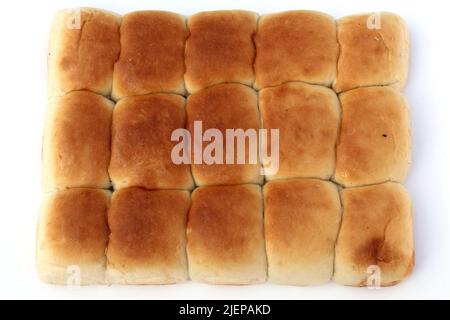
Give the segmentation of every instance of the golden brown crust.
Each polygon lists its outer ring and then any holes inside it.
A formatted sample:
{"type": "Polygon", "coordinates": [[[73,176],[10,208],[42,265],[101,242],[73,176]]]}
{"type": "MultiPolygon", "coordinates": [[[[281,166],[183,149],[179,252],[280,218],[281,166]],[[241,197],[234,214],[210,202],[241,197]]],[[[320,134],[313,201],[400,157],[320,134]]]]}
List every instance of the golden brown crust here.
{"type": "Polygon", "coordinates": [[[252,12],[239,10],[227,10],[223,11],[214,11],[197,13],[189,18],[188,23],[190,35],[186,43],[185,59],[186,67],[185,81],[187,90],[192,93],[212,85],[227,82],[236,82],[252,86],[254,80],[253,63],[255,52],[253,37],[256,30],[257,14],[252,12]]]}
{"type": "Polygon", "coordinates": [[[184,71],[184,53],[185,41],[188,34],[184,17],[174,13],[162,11],[139,11],[125,15],[120,28],[121,36],[121,55],[114,68],[113,90],[112,95],[115,100],[128,96],[146,94],[158,92],[165,92],[183,94],[185,93],[183,77],[184,71]]]}
{"type": "Polygon", "coordinates": [[[155,94],[150,95],[124,98],[117,103],[113,113],[112,136],[111,159],[109,171],[113,184],[116,189],[134,186],[139,186],[151,189],[193,189],[193,182],[188,164],[176,165],[171,158],[172,148],[178,143],[171,141],[172,132],[176,129],[185,127],[186,116],[185,107],[185,99],[181,96],[170,94],[155,94]]]}
{"type": "Polygon", "coordinates": [[[340,95],[342,110],[342,122],[337,150],[335,181],[346,186],[353,186],[378,183],[386,181],[395,181],[402,182],[406,177],[410,162],[411,137],[410,130],[409,110],[405,98],[397,91],[388,87],[369,87],[351,90],[340,95]]]}
{"type": "Polygon", "coordinates": [[[120,51],[120,35],[119,31],[121,18],[117,15],[103,10],[88,8],[78,9],[68,9],[59,11],[55,16],[53,23],[50,37],[48,62],[49,72],[49,96],[58,96],[73,90],[89,90],[106,96],[111,93],[114,63],[118,58],[120,51]],[[75,23],[79,23],[79,28],[75,23]]]}
{"type": "MultiPolygon", "coordinates": [[[[279,129],[279,171],[274,175],[266,175],[267,180],[298,177],[307,178],[318,178],[327,179],[332,176],[335,166],[335,148],[340,121],[339,101],[336,95],[331,89],[320,86],[297,83],[288,83],[283,85],[261,90],[259,96],[259,106],[261,113],[262,127],[266,129],[279,129]]],[[[271,138],[267,139],[268,155],[272,153],[271,138]]]]}
{"type": "Polygon", "coordinates": [[[363,14],[345,17],[337,21],[338,39],[340,46],[340,51],[336,81],[333,85],[335,90],[339,92],[363,86],[389,85],[399,89],[403,88],[407,80],[409,59],[409,36],[406,24],[399,16],[391,13],[384,12],[382,13],[363,14]],[[379,28],[377,28],[377,17],[379,17],[379,28]]]}
{"type": "Polygon", "coordinates": [[[335,78],[336,72],[336,66],[339,50],[336,38],[336,26],[333,18],[323,13],[310,11],[289,11],[285,12],[265,15],[259,19],[257,33],[255,38],[256,48],[255,72],[256,76],[255,87],[259,89],[264,87],[278,85],[290,81],[301,81],[329,86],[335,78]]]}
{"type": "MultiPolygon", "coordinates": [[[[257,135],[259,127],[259,118],[256,92],[244,85],[238,84],[220,84],[200,91],[190,96],[187,101],[187,125],[192,137],[192,160],[194,163],[194,121],[202,121],[203,134],[208,129],[212,128],[220,130],[224,139],[226,138],[226,129],[255,129],[257,135]]],[[[194,179],[197,186],[210,185],[222,185],[252,183],[261,183],[263,178],[260,174],[260,166],[258,156],[255,164],[249,164],[249,153],[250,145],[247,138],[245,156],[246,164],[237,164],[237,139],[235,139],[234,164],[226,164],[226,142],[223,143],[223,164],[194,164],[191,166],[194,179]]],[[[202,151],[210,143],[204,141],[202,151]]]]}
{"type": "Polygon", "coordinates": [[[81,284],[100,283],[104,282],[105,263],[106,259],[105,252],[108,238],[107,213],[109,202],[110,192],[97,189],[76,188],[48,194],[44,197],[39,221],[37,251],[37,263],[39,275],[43,281],[52,283],[65,284],[68,276],[67,268],[74,265],[81,269],[81,284]]]}
{"type": "Polygon", "coordinates": [[[269,182],[264,187],[264,218],[266,247],[268,259],[269,281],[280,284],[303,285],[311,285],[330,281],[333,273],[334,249],[341,218],[341,206],[337,187],[332,182],[309,179],[294,179],[269,182]]]}
{"type": "Polygon", "coordinates": [[[261,192],[260,187],[256,185],[240,185],[236,186],[218,186],[197,188],[192,195],[192,205],[189,213],[187,234],[188,240],[187,248],[188,254],[190,275],[192,280],[221,284],[247,284],[265,281],[266,275],[266,260],[263,233],[263,212],[261,192]]]}
{"type": "Polygon", "coordinates": [[[113,283],[145,284],[150,283],[172,283],[187,280],[187,264],[185,248],[186,242],[186,221],[190,203],[189,192],[185,191],[163,190],[151,191],[139,188],[127,188],[114,192],[112,199],[108,219],[111,231],[107,253],[108,261],[108,280],[113,283]]]}
{"type": "Polygon", "coordinates": [[[378,185],[365,187],[345,189],[342,193],[343,209],[343,220],[336,247],[336,255],[334,281],[344,285],[359,286],[366,286],[369,274],[367,269],[371,266],[376,266],[380,269],[381,280],[380,285],[387,286],[400,282],[412,272],[414,265],[414,252],[412,211],[410,198],[405,189],[398,183],[385,183],[378,185]]]}
{"type": "Polygon", "coordinates": [[[110,159],[111,124],[113,103],[102,96],[86,91],[75,91],[61,97],[56,97],[51,100],[47,115],[43,149],[43,184],[46,191],[71,187],[82,187],[107,188],[111,185],[107,171],[110,159]]]}

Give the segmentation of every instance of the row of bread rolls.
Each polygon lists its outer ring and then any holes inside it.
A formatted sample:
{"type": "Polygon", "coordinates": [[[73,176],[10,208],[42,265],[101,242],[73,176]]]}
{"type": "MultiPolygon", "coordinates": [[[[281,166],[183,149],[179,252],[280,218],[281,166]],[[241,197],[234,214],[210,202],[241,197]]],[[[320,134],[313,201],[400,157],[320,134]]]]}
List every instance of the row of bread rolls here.
{"type": "Polygon", "coordinates": [[[414,267],[414,253],[411,204],[408,194],[400,184],[390,183],[341,190],[331,182],[314,179],[292,179],[268,182],[262,189],[259,185],[211,186],[197,188],[192,192],[177,190],[150,190],[134,187],[115,191],[110,201],[110,192],[98,189],[76,188],[47,194],[44,199],[39,226],[37,266],[41,280],[57,284],[68,284],[68,267],[77,266],[80,284],[165,284],[181,282],[188,279],[215,284],[252,284],[267,281],[288,285],[317,285],[331,280],[344,285],[360,286],[393,285],[407,277],[414,267]]]}
{"type": "Polygon", "coordinates": [[[323,13],[311,11],[291,11],[259,16],[253,12],[235,10],[202,12],[187,18],[175,13],[159,11],[143,11],[128,13],[122,17],[102,10],[84,8],[76,10],[63,10],[56,15],[51,34],[49,60],[50,95],[60,95],[73,90],[90,90],[118,100],[124,97],[159,92],[175,93],[184,95],[218,83],[234,82],[253,86],[258,89],[291,81],[299,81],[333,87],[338,92],[364,86],[388,85],[401,89],[405,84],[408,72],[409,52],[409,35],[405,24],[401,18],[391,13],[363,14],[341,18],[336,21],[330,16],[323,13]]]}

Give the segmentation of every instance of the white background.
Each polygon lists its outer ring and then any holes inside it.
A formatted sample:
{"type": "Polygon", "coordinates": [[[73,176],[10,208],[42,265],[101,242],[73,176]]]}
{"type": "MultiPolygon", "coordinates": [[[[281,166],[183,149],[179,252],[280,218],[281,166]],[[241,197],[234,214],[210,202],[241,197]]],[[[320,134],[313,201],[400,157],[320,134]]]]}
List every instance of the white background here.
{"type": "Polygon", "coordinates": [[[450,116],[449,91],[450,57],[449,12],[445,6],[448,1],[362,1],[358,0],[344,1],[290,1],[272,0],[238,1],[234,0],[216,1],[142,1],[63,1],[2,1],[0,24],[0,166],[1,173],[0,190],[0,298],[42,298],[79,299],[83,298],[186,299],[345,299],[450,298],[450,116]],[[413,164],[406,185],[414,200],[416,255],[416,268],[411,278],[395,287],[376,290],[343,287],[333,284],[304,288],[266,284],[251,286],[212,286],[189,282],[183,284],[168,286],[90,287],[74,289],[43,284],[38,280],[34,266],[35,231],[41,194],[40,184],[41,144],[46,103],[46,65],[47,43],[51,20],[55,11],[63,7],[94,6],[122,13],[140,9],[165,9],[189,15],[198,11],[217,9],[247,9],[262,13],[274,12],[289,9],[304,9],[319,10],[337,17],[368,11],[392,11],[402,16],[408,23],[411,35],[411,62],[409,82],[405,92],[411,107],[413,134],[413,164]]]}

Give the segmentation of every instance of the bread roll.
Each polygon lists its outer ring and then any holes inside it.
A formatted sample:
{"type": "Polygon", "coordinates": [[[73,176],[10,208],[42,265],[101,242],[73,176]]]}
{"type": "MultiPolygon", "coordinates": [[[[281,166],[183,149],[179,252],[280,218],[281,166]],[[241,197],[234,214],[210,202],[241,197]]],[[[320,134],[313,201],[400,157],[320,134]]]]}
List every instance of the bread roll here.
{"type": "Polygon", "coordinates": [[[193,189],[193,184],[189,164],[175,164],[171,157],[172,149],[178,142],[170,140],[174,129],[185,128],[186,115],[185,108],[185,100],[182,96],[171,94],[153,94],[149,95],[124,98],[118,102],[114,110],[112,128],[111,162],[109,168],[109,172],[115,189],[119,189],[134,186],[138,186],[150,189],[193,189]]]}
{"type": "Polygon", "coordinates": [[[353,186],[379,183],[389,181],[403,182],[408,172],[411,155],[411,140],[409,110],[406,100],[398,91],[388,87],[369,87],[351,90],[340,95],[340,99],[342,107],[342,122],[337,150],[335,181],[346,186],[353,186]]]}
{"type": "Polygon", "coordinates": [[[109,240],[107,255],[108,259],[107,276],[108,283],[117,284],[169,284],[186,280],[188,276],[186,253],[186,220],[190,202],[190,197],[188,191],[163,190],[151,191],[139,188],[127,188],[114,192],[108,217],[111,232],[109,240]]]}
{"type": "MultiPolygon", "coordinates": [[[[288,83],[275,87],[262,89],[259,94],[259,106],[261,113],[262,127],[269,130],[279,129],[279,169],[277,173],[273,174],[266,173],[266,180],[293,178],[297,177],[304,178],[317,178],[328,179],[333,175],[335,166],[335,148],[340,122],[340,110],[338,98],[332,90],[321,86],[298,83],[288,83]]],[[[273,150],[269,131],[269,137],[263,148],[268,150],[270,156],[273,150]]]]}
{"type": "MultiPolygon", "coordinates": [[[[257,104],[257,96],[255,91],[244,85],[238,84],[220,84],[200,91],[190,96],[187,100],[187,125],[192,137],[192,172],[196,185],[200,186],[209,185],[223,185],[253,183],[262,183],[263,179],[259,160],[258,147],[259,114],[257,104]],[[209,129],[219,129],[222,136],[223,147],[222,157],[216,156],[217,160],[221,159],[223,164],[214,163],[209,165],[203,156],[201,164],[195,164],[195,133],[194,126],[196,121],[201,121],[202,130],[203,134],[209,129]],[[238,164],[238,139],[234,137],[234,164],[226,164],[226,156],[231,157],[231,152],[226,152],[226,129],[241,129],[245,131],[252,129],[253,136],[249,131],[249,136],[257,137],[252,146],[247,136],[245,140],[245,152],[239,152],[245,156],[245,164],[238,164]],[[249,162],[254,155],[254,163],[249,162]]],[[[211,142],[203,142],[199,141],[201,155],[209,154],[205,151],[211,142]]]]}
{"type": "Polygon", "coordinates": [[[336,25],[334,19],[330,16],[319,12],[309,11],[288,11],[286,12],[263,15],[259,20],[255,41],[257,53],[255,63],[255,88],[259,89],[264,87],[278,85],[290,81],[301,81],[328,86],[334,81],[336,74],[336,66],[339,50],[336,38],[336,25]]]}
{"type": "Polygon", "coordinates": [[[385,183],[371,186],[345,189],[342,192],[342,198],[344,211],[342,224],[336,246],[336,252],[334,281],[340,284],[354,286],[378,285],[385,286],[394,285],[409,276],[414,266],[413,219],[410,197],[402,185],[395,183],[385,183]]]}
{"type": "Polygon", "coordinates": [[[50,35],[48,63],[49,91],[49,96],[59,96],[72,90],[89,90],[107,96],[111,93],[114,63],[118,59],[120,51],[120,16],[103,10],[90,8],[82,8],[80,9],[67,9],[59,11],[54,18],[50,35]]]}
{"type": "Polygon", "coordinates": [[[212,85],[227,82],[237,82],[251,86],[254,80],[253,63],[255,55],[255,50],[253,42],[253,37],[256,30],[257,14],[252,12],[237,10],[229,10],[227,11],[214,11],[197,13],[188,19],[188,26],[190,35],[186,43],[186,51],[185,55],[186,71],[185,78],[187,90],[192,93],[212,85]]]}
{"type": "Polygon", "coordinates": [[[77,188],[57,192],[49,193],[44,196],[42,203],[38,227],[37,250],[37,268],[40,279],[48,283],[66,285],[76,285],[103,284],[105,280],[106,258],[105,254],[108,238],[107,212],[109,204],[110,192],[105,190],[77,188]]]}
{"type": "Polygon", "coordinates": [[[363,14],[345,17],[337,21],[338,39],[340,46],[340,52],[337,69],[337,76],[333,87],[338,92],[344,91],[359,87],[366,86],[389,85],[401,90],[405,85],[408,75],[409,53],[409,36],[406,24],[400,17],[391,13],[383,12],[381,13],[363,14]]]}
{"type": "Polygon", "coordinates": [[[192,280],[216,284],[248,284],[264,282],[266,278],[266,256],[264,247],[263,226],[263,212],[261,192],[260,187],[256,185],[239,185],[235,186],[217,186],[196,188],[192,195],[192,205],[189,213],[187,235],[188,242],[187,247],[190,276],[192,280]]]}
{"type": "Polygon", "coordinates": [[[341,220],[341,206],[337,187],[332,182],[309,179],[292,179],[290,180],[274,181],[267,183],[264,187],[264,218],[266,246],[268,261],[268,277],[270,282],[288,285],[315,285],[330,281],[333,273],[334,248],[341,220]]]}
{"type": "Polygon", "coordinates": [[[50,99],[49,108],[47,112],[43,146],[43,186],[46,191],[57,190],[72,187],[110,188],[110,180],[107,172],[110,159],[111,123],[113,108],[114,104],[109,100],[99,95],[86,91],[75,91],[63,96],[50,99]]]}
{"type": "Polygon", "coordinates": [[[120,28],[121,36],[121,51],[120,58],[115,65],[112,95],[115,100],[128,96],[165,92],[183,94],[185,93],[183,77],[184,71],[184,55],[185,41],[188,34],[184,17],[174,13],[162,11],[137,11],[125,15],[120,28]]]}

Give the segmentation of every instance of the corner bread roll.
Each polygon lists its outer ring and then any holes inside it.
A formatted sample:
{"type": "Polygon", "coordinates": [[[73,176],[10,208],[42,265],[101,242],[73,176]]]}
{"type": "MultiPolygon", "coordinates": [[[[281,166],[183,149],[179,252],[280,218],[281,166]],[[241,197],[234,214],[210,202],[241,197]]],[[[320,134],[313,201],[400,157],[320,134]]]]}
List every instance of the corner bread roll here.
{"type": "Polygon", "coordinates": [[[43,198],[38,226],[37,249],[37,268],[40,279],[46,283],[66,285],[76,285],[103,284],[105,279],[106,261],[105,251],[108,239],[107,211],[109,204],[110,192],[105,190],[76,188],[47,194],[43,198]]]}
{"type": "Polygon", "coordinates": [[[111,122],[114,103],[100,95],[85,91],[75,91],[61,97],[55,97],[50,100],[46,118],[43,147],[43,182],[44,190],[48,191],[67,188],[78,187],[110,188],[110,180],[107,172],[110,159],[111,122]]]}
{"type": "MultiPolygon", "coordinates": [[[[239,84],[220,84],[202,90],[188,97],[187,102],[187,126],[192,138],[192,164],[191,168],[194,180],[197,186],[212,185],[225,185],[251,183],[262,183],[263,177],[260,171],[261,167],[259,162],[258,147],[259,114],[257,103],[257,95],[255,91],[247,86],[239,84]],[[210,164],[206,156],[202,158],[200,163],[196,163],[195,154],[195,122],[200,122],[203,134],[210,129],[219,129],[222,136],[222,157],[214,153],[210,164]],[[231,158],[231,152],[227,153],[226,129],[241,129],[249,135],[245,137],[245,143],[239,143],[238,137],[234,136],[234,157],[232,163],[227,163],[227,156],[231,158]],[[245,158],[245,164],[238,164],[238,150],[245,158]],[[254,137],[252,144],[249,137],[254,137]],[[252,132],[247,132],[248,128],[252,132]],[[250,160],[255,160],[252,164],[250,160]],[[239,145],[243,147],[238,149],[239,145]]],[[[197,145],[201,153],[208,155],[205,151],[211,142],[207,141],[200,141],[197,145]]]]}
{"type": "Polygon", "coordinates": [[[403,182],[406,177],[411,160],[411,139],[409,109],[406,99],[397,91],[388,87],[368,87],[351,90],[340,95],[342,110],[342,122],[338,144],[335,177],[335,181],[346,186],[354,186],[372,184],[390,181],[403,182]]]}
{"type": "Polygon", "coordinates": [[[383,12],[378,13],[355,15],[342,18],[337,21],[338,39],[340,46],[340,53],[337,68],[337,76],[333,87],[338,92],[344,91],[358,87],[367,86],[388,85],[400,89],[404,87],[407,80],[409,59],[409,34],[405,23],[402,18],[392,13],[383,12]]]}
{"type": "Polygon", "coordinates": [[[253,41],[253,37],[256,31],[257,14],[252,12],[237,10],[230,10],[226,11],[214,11],[198,13],[188,18],[188,27],[190,34],[186,44],[185,60],[186,66],[185,82],[187,90],[192,93],[212,85],[227,82],[236,82],[251,86],[254,80],[253,63],[255,55],[255,49],[253,41]]]}
{"type": "Polygon", "coordinates": [[[48,69],[49,79],[49,96],[59,96],[72,90],[89,90],[107,96],[111,93],[114,63],[118,59],[120,51],[120,35],[119,31],[121,18],[117,15],[103,10],[87,8],[61,10],[55,15],[52,26],[49,44],[48,69]]]}
{"type": "Polygon", "coordinates": [[[286,12],[263,15],[259,20],[255,41],[257,54],[254,66],[256,75],[255,88],[259,89],[264,87],[278,85],[290,81],[300,81],[328,86],[334,81],[336,74],[336,66],[339,50],[336,38],[336,25],[333,17],[323,13],[311,11],[288,11],[286,12]]]}
{"type": "MultiPolygon", "coordinates": [[[[315,178],[328,179],[333,175],[335,167],[335,150],[340,122],[340,110],[339,101],[336,95],[331,89],[320,86],[301,83],[288,83],[280,86],[262,89],[259,94],[259,107],[261,112],[262,128],[270,130],[279,129],[279,171],[273,175],[266,172],[266,180],[293,178],[315,178]]],[[[268,155],[272,154],[272,141],[270,136],[264,144],[264,151],[267,145],[268,155]]]]}
{"type": "Polygon", "coordinates": [[[119,60],[115,63],[112,96],[115,100],[128,96],[162,92],[185,94],[183,77],[184,73],[184,55],[185,41],[188,34],[184,17],[175,13],[160,11],[139,11],[126,14],[123,18],[120,30],[121,34],[121,52],[119,60]]]}
{"type": "Polygon", "coordinates": [[[336,251],[334,281],[340,284],[354,286],[378,285],[385,286],[393,285],[401,281],[410,275],[414,266],[413,219],[410,197],[402,185],[395,183],[386,183],[377,185],[365,187],[344,189],[342,193],[343,209],[343,220],[336,247],[336,251]]]}
{"type": "Polygon", "coordinates": [[[266,247],[268,260],[268,277],[270,282],[288,285],[315,285],[330,281],[333,273],[334,248],[341,220],[341,206],[337,187],[333,183],[321,180],[303,179],[292,179],[290,180],[269,182],[264,187],[264,218],[266,247]]]}
{"type": "Polygon", "coordinates": [[[194,187],[189,164],[175,164],[172,160],[171,155],[172,149],[177,143],[170,140],[173,131],[180,128],[185,128],[186,116],[184,97],[173,94],[153,94],[149,95],[124,98],[117,103],[113,113],[112,130],[111,159],[109,169],[109,173],[115,189],[138,186],[150,189],[190,189],[194,187]]]}
{"type": "Polygon", "coordinates": [[[190,196],[188,191],[163,190],[151,191],[139,188],[128,188],[114,192],[108,217],[109,224],[111,231],[107,253],[108,260],[107,275],[107,282],[113,284],[167,284],[183,281],[188,278],[186,251],[186,221],[190,203],[190,196]]]}
{"type": "Polygon", "coordinates": [[[263,206],[260,186],[254,185],[239,185],[235,186],[222,186],[202,187],[195,189],[192,195],[192,205],[188,217],[187,240],[187,247],[190,276],[192,280],[216,284],[250,284],[264,282],[266,278],[267,267],[263,231],[263,206]]]}

